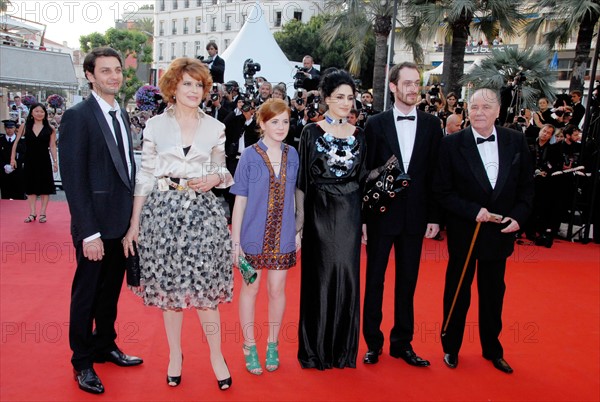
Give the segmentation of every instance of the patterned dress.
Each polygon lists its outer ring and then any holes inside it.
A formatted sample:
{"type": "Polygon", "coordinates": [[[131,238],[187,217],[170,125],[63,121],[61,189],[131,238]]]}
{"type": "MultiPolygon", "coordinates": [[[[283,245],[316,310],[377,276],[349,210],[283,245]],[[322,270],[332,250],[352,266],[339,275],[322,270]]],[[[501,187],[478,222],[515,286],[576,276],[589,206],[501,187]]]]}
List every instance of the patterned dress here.
{"type": "Polygon", "coordinates": [[[299,160],[297,152],[293,147],[282,144],[282,158],[279,176],[276,176],[272,165],[267,154],[267,147],[262,140],[257,143],[245,149],[240,159],[235,175],[235,183],[230,190],[232,194],[248,197],[240,235],[241,247],[244,252],[249,263],[257,269],[285,270],[293,267],[296,263],[295,230],[295,210],[294,197],[299,160]]]}

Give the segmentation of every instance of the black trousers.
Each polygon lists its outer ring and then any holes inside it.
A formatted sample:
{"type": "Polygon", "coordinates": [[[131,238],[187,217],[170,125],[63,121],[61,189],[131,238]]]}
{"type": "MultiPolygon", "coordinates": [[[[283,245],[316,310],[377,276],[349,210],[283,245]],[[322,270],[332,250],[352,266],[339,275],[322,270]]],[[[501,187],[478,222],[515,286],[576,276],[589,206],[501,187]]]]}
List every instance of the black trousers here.
{"type": "MultiPolygon", "coordinates": [[[[477,284],[479,299],[479,334],[484,358],[493,359],[503,357],[503,348],[498,338],[502,328],[502,321],[501,317],[505,287],[504,278],[506,263],[506,259],[487,261],[477,260],[472,257],[468,265],[465,275],[446,333],[442,338],[442,344],[445,353],[458,354],[462,344],[468,310],[470,305],[471,293],[471,286],[476,270],[477,274],[477,284]]],[[[455,256],[451,253],[447,269],[444,293],[444,324],[446,323],[451,305],[458,285],[463,268],[466,255],[455,256]]]]}
{"type": "Polygon", "coordinates": [[[70,312],[69,341],[73,353],[71,361],[76,370],[80,370],[93,367],[94,354],[110,351],[116,348],[115,340],[117,336],[115,328],[115,323],[117,316],[117,305],[123,281],[125,270],[125,259],[120,239],[103,240],[104,244],[105,255],[101,261],[92,261],[83,256],[82,242],[75,244],[76,251],[77,267],[72,286],[70,312]]]}
{"type": "Polygon", "coordinates": [[[395,254],[395,269],[394,324],[390,336],[390,352],[400,352],[412,349],[411,343],[413,338],[414,328],[414,296],[418,275],[423,236],[402,234],[397,236],[382,235],[368,229],[366,282],[363,315],[363,335],[370,350],[378,350],[383,347],[384,335],[380,328],[382,320],[382,309],[385,274],[392,246],[394,246],[395,254]]]}

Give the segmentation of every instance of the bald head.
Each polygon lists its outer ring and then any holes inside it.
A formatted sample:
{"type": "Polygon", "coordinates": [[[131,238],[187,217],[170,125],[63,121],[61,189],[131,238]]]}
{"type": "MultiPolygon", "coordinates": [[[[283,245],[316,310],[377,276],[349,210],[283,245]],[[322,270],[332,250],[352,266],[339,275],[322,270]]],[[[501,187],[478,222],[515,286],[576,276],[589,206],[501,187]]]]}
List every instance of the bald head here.
{"type": "Polygon", "coordinates": [[[446,124],[446,134],[452,134],[456,132],[461,130],[462,120],[462,115],[458,114],[452,114],[447,117],[446,124]]]}

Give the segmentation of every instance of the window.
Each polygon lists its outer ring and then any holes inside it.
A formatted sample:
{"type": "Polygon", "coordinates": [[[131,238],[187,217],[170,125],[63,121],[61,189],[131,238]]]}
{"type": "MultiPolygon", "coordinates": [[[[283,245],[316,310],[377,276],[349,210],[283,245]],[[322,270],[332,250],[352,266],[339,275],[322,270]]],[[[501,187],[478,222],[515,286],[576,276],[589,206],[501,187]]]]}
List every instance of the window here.
{"type": "Polygon", "coordinates": [[[162,61],[164,58],[163,54],[164,46],[164,45],[161,41],[158,45],[158,51],[159,61],[162,61]]]}
{"type": "Polygon", "coordinates": [[[175,52],[175,48],[176,44],[175,43],[171,43],[171,60],[175,59],[176,57],[175,52]]]}
{"type": "Polygon", "coordinates": [[[217,18],[216,17],[212,17],[211,20],[211,30],[212,32],[216,31],[216,22],[217,18]]]}
{"type": "Polygon", "coordinates": [[[159,7],[160,11],[165,11],[165,0],[160,0],[160,5],[159,7]]]}
{"type": "Polygon", "coordinates": [[[241,25],[242,27],[245,23],[247,18],[247,14],[243,13],[241,17],[241,25]]]}
{"type": "Polygon", "coordinates": [[[188,18],[184,18],[184,23],[183,32],[184,34],[188,34],[189,33],[189,29],[188,27],[189,23],[189,19],[188,18]]]}
{"type": "Polygon", "coordinates": [[[182,55],[183,57],[187,57],[187,42],[184,41],[182,44],[182,55]]]}
{"type": "Polygon", "coordinates": [[[230,29],[231,31],[231,20],[233,18],[229,15],[226,16],[225,26],[225,30],[229,31],[230,29]]]}
{"type": "Polygon", "coordinates": [[[294,17],[292,17],[300,22],[302,22],[302,11],[296,11],[294,13],[294,17]]]}
{"type": "Polygon", "coordinates": [[[184,0],[184,8],[188,8],[190,7],[190,3],[189,0],[184,0]]]}
{"type": "Polygon", "coordinates": [[[202,55],[202,51],[203,51],[201,44],[201,41],[195,41],[195,56],[197,57],[202,55]]]}
{"type": "Polygon", "coordinates": [[[275,15],[274,27],[281,27],[282,12],[281,11],[277,11],[276,10],[275,15]]]}
{"type": "Polygon", "coordinates": [[[178,0],[173,0],[173,4],[172,8],[173,10],[177,10],[178,8],[178,0]]]}
{"type": "Polygon", "coordinates": [[[178,20],[174,19],[172,21],[172,34],[175,35],[177,34],[177,21],[178,20]]]}
{"type": "Polygon", "coordinates": [[[195,31],[196,33],[200,33],[201,31],[202,21],[202,17],[196,17],[195,31]]]}
{"type": "Polygon", "coordinates": [[[230,39],[225,39],[224,42],[224,48],[227,49],[230,44],[230,39]]]}
{"type": "Polygon", "coordinates": [[[196,5],[197,7],[201,7],[202,5],[202,0],[196,0],[196,5]]]}
{"type": "Polygon", "coordinates": [[[212,0],[212,5],[217,5],[218,4],[218,0],[212,0]]]}
{"type": "Polygon", "coordinates": [[[162,21],[159,21],[159,36],[163,36],[164,34],[164,21],[160,20],[162,21]]]}

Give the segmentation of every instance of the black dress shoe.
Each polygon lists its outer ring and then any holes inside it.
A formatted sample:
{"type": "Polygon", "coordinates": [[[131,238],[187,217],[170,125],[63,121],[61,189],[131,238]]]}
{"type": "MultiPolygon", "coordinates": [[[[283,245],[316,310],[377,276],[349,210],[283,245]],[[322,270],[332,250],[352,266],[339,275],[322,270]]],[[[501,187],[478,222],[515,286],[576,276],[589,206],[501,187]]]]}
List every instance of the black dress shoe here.
{"type": "Polygon", "coordinates": [[[417,356],[415,352],[411,350],[407,350],[399,352],[394,352],[390,351],[390,355],[395,358],[401,358],[410,365],[420,367],[426,367],[430,366],[430,362],[421,358],[421,357],[417,356]]]}
{"type": "Polygon", "coordinates": [[[382,349],[377,350],[379,351],[372,350],[368,350],[365,355],[363,359],[363,363],[366,364],[374,364],[378,363],[379,359],[379,355],[383,354],[382,353],[382,349]]]}
{"type": "Polygon", "coordinates": [[[126,355],[120,349],[116,349],[109,352],[96,355],[95,362],[98,363],[110,362],[123,367],[134,366],[142,364],[143,360],[139,357],[126,355]]]}
{"type": "Polygon", "coordinates": [[[95,372],[93,368],[89,368],[78,371],[74,369],[74,378],[78,383],[80,389],[86,392],[95,394],[99,394],[104,393],[104,389],[103,385],[101,381],[95,372]]]}
{"type": "Polygon", "coordinates": [[[457,367],[458,363],[458,355],[454,354],[447,354],[449,353],[445,354],[443,359],[445,364],[450,368],[453,369],[457,367]]]}
{"type": "Polygon", "coordinates": [[[490,359],[492,362],[494,367],[499,370],[505,373],[509,374],[513,373],[513,370],[507,362],[502,358],[497,358],[495,359],[490,359]]]}

